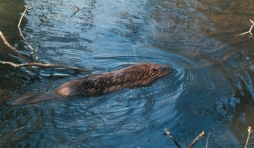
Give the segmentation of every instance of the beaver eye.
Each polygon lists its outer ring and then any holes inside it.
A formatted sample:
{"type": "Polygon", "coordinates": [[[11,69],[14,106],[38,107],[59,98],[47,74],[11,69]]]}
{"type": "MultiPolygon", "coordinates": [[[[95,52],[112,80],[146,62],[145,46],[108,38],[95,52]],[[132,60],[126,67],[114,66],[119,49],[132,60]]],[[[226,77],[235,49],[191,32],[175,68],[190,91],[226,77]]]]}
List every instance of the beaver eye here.
{"type": "Polygon", "coordinates": [[[159,72],[158,69],[153,69],[153,72],[157,74],[159,72]]]}

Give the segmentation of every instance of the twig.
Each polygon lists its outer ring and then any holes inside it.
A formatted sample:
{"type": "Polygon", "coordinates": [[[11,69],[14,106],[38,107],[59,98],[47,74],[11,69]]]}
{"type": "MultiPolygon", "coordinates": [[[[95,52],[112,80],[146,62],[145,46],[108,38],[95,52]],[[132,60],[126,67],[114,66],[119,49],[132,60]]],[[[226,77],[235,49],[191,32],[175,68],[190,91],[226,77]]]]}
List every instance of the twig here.
{"type": "Polygon", "coordinates": [[[10,65],[16,68],[25,67],[34,66],[48,68],[59,68],[68,69],[81,71],[86,72],[90,72],[92,71],[84,68],[80,68],[71,66],[69,66],[58,64],[48,64],[33,62],[24,63],[20,64],[16,64],[11,62],[5,61],[0,61],[1,64],[10,65]]]}
{"type": "Polygon", "coordinates": [[[206,144],[206,148],[208,148],[208,143],[210,135],[210,133],[208,133],[206,144]]]}
{"type": "MultiPolygon", "coordinates": [[[[80,8],[74,5],[73,7],[75,7],[77,9],[71,17],[72,17],[78,12],[81,10],[84,10],[89,7],[86,7],[80,8]]],[[[88,9],[88,11],[89,11],[89,10],[88,9]]]]}
{"type": "Polygon", "coordinates": [[[20,18],[18,25],[18,28],[21,36],[25,42],[29,47],[33,52],[33,49],[25,38],[20,27],[20,25],[24,15],[26,12],[28,8],[26,7],[23,13],[20,18]]]}
{"type": "Polygon", "coordinates": [[[187,148],[191,148],[196,142],[202,138],[203,135],[204,137],[204,131],[202,131],[192,142],[187,148]]]}
{"type": "Polygon", "coordinates": [[[252,35],[250,36],[253,37],[253,34],[251,32],[254,26],[254,22],[250,19],[250,20],[252,24],[252,25],[249,30],[250,31],[245,32],[235,36],[236,37],[242,36],[242,35],[250,33],[248,34],[252,35]]]}
{"type": "Polygon", "coordinates": [[[181,147],[177,142],[175,139],[167,129],[166,127],[164,130],[164,131],[173,141],[177,146],[178,148],[182,148],[181,147]]]}
{"type": "Polygon", "coordinates": [[[40,62],[39,57],[37,51],[37,47],[35,51],[33,48],[28,42],[24,36],[20,27],[20,25],[24,15],[28,9],[27,7],[26,7],[23,13],[20,18],[18,26],[19,31],[21,36],[27,45],[31,50],[31,55],[35,55],[37,63],[38,62],[40,62]]]}
{"type": "Polygon", "coordinates": [[[74,5],[75,8],[77,8],[76,12],[74,12],[74,14],[70,17],[72,17],[80,10],[82,10],[78,7],[77,7],[74,5]]]}
{"type": "Polygon", "coordinates": [[[21,58],[27,62],[29,62],[31,61],[19,53],[15,47],[11,46],[4,36],[2,32],[0,30],[0,35],[5,45],[7,46],[16,54],[21,58]]]}
{"type": "Polygon", "coordinates": [[[243,148],[247,148],[248,143],[250,136],[251,131],[252,132],[254,131],[252,131],[250,126],[248,126],[248,130],[246,131],[248,131],[248,135],[246,140],[245,147],[243,148]]]}

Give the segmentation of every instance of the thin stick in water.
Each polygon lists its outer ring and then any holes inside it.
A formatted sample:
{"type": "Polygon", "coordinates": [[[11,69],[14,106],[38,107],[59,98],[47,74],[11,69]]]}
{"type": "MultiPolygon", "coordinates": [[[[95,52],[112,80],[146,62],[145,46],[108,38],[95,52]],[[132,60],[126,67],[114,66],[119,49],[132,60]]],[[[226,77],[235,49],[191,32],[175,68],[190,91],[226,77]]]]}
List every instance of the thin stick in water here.
{"type": "Polygon", "coordinates": [[[202,131],[192,142],[187,148],[191,148],[194,144],[204,136],[204,131],[202,131]]]}
{"type": "Polygon", "coordinates": [[[31,51],[31,55],[34,55],[36,57],[36,61],[39,62],[40,62],[39,57],[37,53],[37,48],[35,49],[30,45],[24,36],[20,27],[21,22],[24,16],[24,15],[28,9],[27,7],[26,7],[23,13],[20,18],[18,25],[19,32],[21,36],[27,45],[30,49],[31,51]]]}
{"type": "Polygon", "coordinates": [[[178,148],[182,148],[181,147],[177,142],[175,139],[167,129],[166,127],[164,130],[164,131],[173,141],[177,146],[178,148]]]}
{"type": "Polygon", "coordinates": [[[250,126],[248,126],[248,131],[247,129],[248,133],[246,141],[245,146],[244,148],[247,148],[248,142],[249,142],[250,134],[252,131],[250,126]]]}
{"type": "Polygon", "coordinates": [[[208,143],[210,135],[210,133],[208,133],[206,144],[206,148],[208,148],[208,143]]]}

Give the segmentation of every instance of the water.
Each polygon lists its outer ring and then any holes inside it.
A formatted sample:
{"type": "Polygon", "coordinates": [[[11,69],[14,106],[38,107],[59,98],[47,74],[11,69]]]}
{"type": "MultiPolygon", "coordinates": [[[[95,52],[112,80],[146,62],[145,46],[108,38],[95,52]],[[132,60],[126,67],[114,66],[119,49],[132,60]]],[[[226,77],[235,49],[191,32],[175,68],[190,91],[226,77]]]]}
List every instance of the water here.
{"type": "MultiPolygon", "coordinates": [[[[234,35],[247,31],[251,25],[249,19],[253,16],[252,12],[253,8],[251,1],[209,1],[201,0],[183,1],[157,1],[149,0],[129,1],[119,0],[115,1],[95,0],[59,0],[51,1],[43,0],[39,2],[35,1],[33,9],[26,14],[22,24],[22,29],[24,34],[33,47],[38,47],[41,60],[46,63],[59,63],[91,69],[95,73],[105,72],[123,68],[129,65],[142,62],[153,62],[161,64],[167,64],[173,67],[172,73],[156,81],[151,86],[132,89],[124,89],[114,93],[96,97],[76,97],[65,100],[54,100],[33,105],[26,105],[14,106],[10,103],[17,98],[25,94],[51,91],[61,84],[70,80],[88,74],[79,72],[58,69],[26,68],[17,69],[6,66],[0,65],[1,77],[0,90],[1,98],[0,147],[176,147],[173,142],[163,131],[166,127],[181,145],[189,144],[203,130],[206,135],[196,143],[195,147],[205,147],[209,132],[209,147],[243,147],[246,139],[248,126],[253,126],[254,122],[252,117],[254,92],[253,91],[253,40],[245,36],[235,40],[234,35]]],[[[16,27],[20,16],[24,9],[24,5],[30,5],[32,1],[14,1],[8,2],[0,0],[0,28],[12,45],[16,46],[21,52],[29,57],[30,51],[19,36],[19,32],[16,27]]],[[[17,63],[24,62],[15,57],[1,42],[0,46],[1,60],[9,60],[17,63]]],[[[250,136],[249,146],[253,146],[253,135],[250,136]]]]}

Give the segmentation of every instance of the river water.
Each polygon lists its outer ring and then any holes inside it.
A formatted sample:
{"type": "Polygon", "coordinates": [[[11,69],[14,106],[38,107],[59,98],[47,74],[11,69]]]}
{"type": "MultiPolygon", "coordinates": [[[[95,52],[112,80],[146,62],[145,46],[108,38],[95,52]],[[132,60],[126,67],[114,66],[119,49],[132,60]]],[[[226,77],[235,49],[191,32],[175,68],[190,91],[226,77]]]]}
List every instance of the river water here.
{"type": "MultiPolygon", "coordinates": [[[[95,73],[106,72],[126,67],[132,64],[144,62],[152,62],[169,65],[173,67],[172,73],[156,81],[151,86],[132,89],[124,89],[114,93],[96,97],[76,97],[65,100],[54,100],[32,105],[12,105],[12,101],[25,94],[51,91],[61,84],[75,78],[89,74],[80,72],[59,69],[25,68],[16,69],[6,65],[0,65],[0,131],[0,147],[7,147],[167,147],[176,147],[174,143],[164,132],[164,128],[168,129],[181,146],[188,145],[202,130],[206,134],[196,143],[195,147],[223,147],[243,147],[247,137],[247,128],[254,125],[254,91],[253,87],[254,73],[254,41],[247,35],[236,39],[235,35],[248,31],[251,24],[253,5],[251,1],[193,0],[156,0],[57,0],[53,1],[43,0],[34,2],[34,7],[25,16],[21,25],[24,34],[33,47],[38,47],[38,51],[41,61],[48,63],[58,63],[90,69],[95,73]]],[[[23,54],[30,58],[30,50],[19,35],[17,25],[25,5],[31,6],[31,1],[10,0],[10,1],[0,0],[0,29],[11,44],[17,48],[23,54]]],[[[15,56],[1,41],[0,46],[1,60],[6,60],[18,63],[24,62],[15,56]]],[[[249,147],[254,146],[254,136],[250,136],[249,147]]]]}

